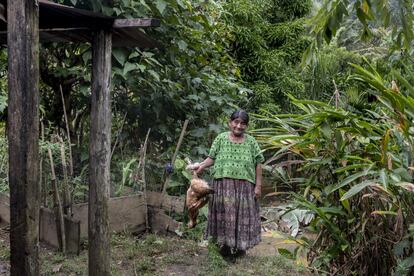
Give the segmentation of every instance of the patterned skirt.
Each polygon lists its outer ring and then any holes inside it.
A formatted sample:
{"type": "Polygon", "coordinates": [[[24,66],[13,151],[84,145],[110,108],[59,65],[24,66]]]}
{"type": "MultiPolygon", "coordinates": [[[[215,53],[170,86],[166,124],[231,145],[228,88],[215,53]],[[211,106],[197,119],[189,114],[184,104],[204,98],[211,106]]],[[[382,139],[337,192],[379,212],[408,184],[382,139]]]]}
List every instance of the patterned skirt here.
{"type": "Polygon", "coordinates": [[[211,236],[219,246],[227,246],[233,249],[242,250],[246,250],[258,244],[261,240],[260,235],[261,228],[260,223],[259,205],[254,195],[254,185],[246,180],[241,180],[224,178],[214,180],[212,184],[215,193],[210,195],[208,219],[206,237],[211,236]]]}

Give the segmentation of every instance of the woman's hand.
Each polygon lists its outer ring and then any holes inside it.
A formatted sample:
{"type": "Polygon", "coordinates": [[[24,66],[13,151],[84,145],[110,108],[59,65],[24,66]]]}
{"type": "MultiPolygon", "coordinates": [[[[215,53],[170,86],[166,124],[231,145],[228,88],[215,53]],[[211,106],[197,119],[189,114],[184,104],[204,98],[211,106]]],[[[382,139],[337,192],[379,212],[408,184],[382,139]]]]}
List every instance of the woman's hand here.
{"type": "Polygon", "coordinates": [[[258,199],[261,195],[262,177],[262,169],[261,164],[257,164],[256,167],[256,183],[254,191],[256,199],[258,199]]]}
{"type": "Polygon", "coordinates": [[[200,174],[207,168],[213,165],[214,164],[214,160],[212,158],[208,157],[204,160],[204,161],[198,164],[197,163],[193,165],[199,165],[195,168],[193,168],[196,174],[200,174]]]}
{"type": "Polygon", "coordinates": [[[200,164],[196,170],[195,168],[195,172],[197,175],[202,173],[204,171],[204,167],[201,165],[200,164]]]}
{"type": "Polygon", "coordinates": [[[258,199],[260,198],[261,194],[261,185],[255,185],[254,194],[255,192],[255,198],[258,199]]]}

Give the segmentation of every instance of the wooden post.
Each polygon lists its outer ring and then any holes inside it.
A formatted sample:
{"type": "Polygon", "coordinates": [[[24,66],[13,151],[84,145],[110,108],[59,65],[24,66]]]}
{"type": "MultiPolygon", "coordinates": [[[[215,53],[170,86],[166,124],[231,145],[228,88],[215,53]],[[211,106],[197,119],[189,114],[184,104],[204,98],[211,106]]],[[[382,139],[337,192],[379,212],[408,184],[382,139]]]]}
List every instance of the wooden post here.
{"type": "Polygon", "coordinates": [[[10,209],[11,220],[10,231],[10,238],[11,254],[10,258],[11,268],[11,275],[39,275],[39,262],[38,258],[39,252],[39,200],[40,196],[39,177],[39,153],[38,149],[39,127],[39,37],[38,29],[39,25],[39,12],[38,1],[16,0],[8,0],[7,10],[8,68],[8,125],[9,159],[10,209]]]}
{"type": "Polygon", "coordinates": [[[108,202],[110,194],[110,164],[111,142],[111,114],[110,97],[112,37],[110,32],[105,30],[98,30],[94,35],[92,45],[93,56],[91,117],[90,138],[89,153],[90,157],[89,166],[89,223],[88,228],[89,250],[89,275],[110,275],[110,235],[108,213],[108,202]]]}

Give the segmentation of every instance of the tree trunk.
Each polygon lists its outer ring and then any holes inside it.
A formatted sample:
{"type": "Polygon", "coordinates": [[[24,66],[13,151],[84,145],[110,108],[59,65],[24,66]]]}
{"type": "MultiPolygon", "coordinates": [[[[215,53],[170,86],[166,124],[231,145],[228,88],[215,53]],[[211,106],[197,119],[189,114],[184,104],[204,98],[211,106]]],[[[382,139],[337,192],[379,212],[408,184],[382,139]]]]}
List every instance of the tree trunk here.
{"type": "Polygon", "coordinates": [[[17,0],[9,0],[7,5],[8,37],[8,120],[10,209],[11,224],[10,237],[11,255],[10,259],[11,267],[11,275],[39,275],[39,262],[38,258],[39,252],[39,200],[40,196],[39,177],[39,151],[38,147],[39,131],[39,121],[38,117],[39,101],[39,41],[38,26],[39,10],[37,1],[17,0]]]}
{"type": "Polygon", "coordinates": [[[90,156],[89,171],[89,229],[88,233],[89,243],[89,275],[110,275],[110,237],[108,213],[108,205],[110,186],[110,182],[111,122],[110,92],[111,74],[111,61],[112,39],[111,35],[108,31],[100,30],[94,34],[92,46],[93,46],[92,96],[91,113],[91,123],[89,152],[90,156]]]}

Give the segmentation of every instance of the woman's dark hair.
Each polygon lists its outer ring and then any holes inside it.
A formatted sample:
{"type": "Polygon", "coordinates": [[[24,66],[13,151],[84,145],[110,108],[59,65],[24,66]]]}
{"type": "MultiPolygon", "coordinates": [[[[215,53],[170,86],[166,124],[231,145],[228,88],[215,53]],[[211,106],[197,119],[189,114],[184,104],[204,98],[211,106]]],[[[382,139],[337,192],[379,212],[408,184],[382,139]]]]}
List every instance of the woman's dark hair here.
{"type": "Polygon", "coordinates": [[[247,125],[248,125],[249,121],[249,116],[248,114],[245,110],[241,109],[240,109],[235,111],[231,114],[230,119],[232,121],[239,118],[240,119],[247,125]]]}

